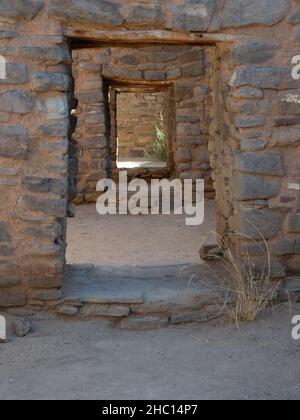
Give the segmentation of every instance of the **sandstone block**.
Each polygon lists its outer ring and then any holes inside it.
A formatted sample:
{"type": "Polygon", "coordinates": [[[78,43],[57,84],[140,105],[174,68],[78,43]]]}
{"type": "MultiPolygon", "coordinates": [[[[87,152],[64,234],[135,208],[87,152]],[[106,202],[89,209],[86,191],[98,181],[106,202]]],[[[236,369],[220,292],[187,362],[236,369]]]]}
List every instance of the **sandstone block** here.
{"type": "Polygon", "coordinates": [[[236,127],[241,128],[250,128],[264,126],[266,122],[266,121],[265,117],[261,116],[252,116],[246,117],[242,116],[238,116],[236,119],[236,127]]]}
{"type": "Polygon", "coordinates": [[[196,62],[197,63],[188,64],[188,65],[183,67],[182,70],[182,76],[188,78],[194,78],[199,77],[204,75],[205,69],[202,63],[196,62]]]}
{"type": "Polygon", "coordinates": [[[103,317],[122,318],[127,317],[130,313],[130,308],[126,306],[114,305],[104,305],[98,304],[100,305],[86,305],[81,308],[80,313],[82,316],[89,317],[103,317]]]}
{"type": "Polygon", "coordinates": [[[254,140],[242,140],[241,143],[241,150],[247,152],[256,151],[265,149],[268,144],[268,141],[264,140],[258,140],[252,139],[254,140]]]}
{"type": "Polygon", "coordinates": [[[281,257],[290,255],[294,254],[294,252],[296,241],[295,239],[288,239],[284,240],[279,240],[273,248],[273,254],[276,256],[281,257]]]}
{"type": "Polygon", "coordinates": [[[61,315],[74,316],[78,314],[79,310],[79,308],[75,306],[65,305],[63,305],[58,309],[58,313],[61,315]]]}
{"type": "Polygon", "coordinates": [[[65,74],[55,73],[38,72],[34,75],[33,82],[33,90],[39,92],[58,91],[64,92],[69,90],[71,86],[71,80],[70,76],[65,74]]]}
{"type": "Polygon", "coordinates": [[[177,3],[172,3],[168,4],[172,27],[176,29],[191,31],[205,31],[208,29],[216,7],[216,0],[186,0],[188,1],[177,3]]]}
{"type": "Polygon", "coordinates": [[[62,296],[62,292],[61,290],[57,290],[53,289],[55,290],[39,290],[33,291],[31,297],[34,299],[42,301],[58,301],[62,296]]]}
{"type": "Polygon", "coordinates": [[[295,146],[299,145],[300,141],[300,128],[292,127],[280,127],[282,128],[277,128],[273,130],[272,138],[272,142],[276,145],[281,146],[295,146]]]}
{"type": "Polygon", "coordinates": [[[10,228],[8,224],[9,223],[4,222],[0,222],[0,242],[10,242],[11,240],[10,228]]]}
{"type": "Polygon", "coordinates": [[[53,65],[63,63],[71,63],[71,58],[70,53],[66,46],[50,47],[28,46],[22,46],[19,51],[20,56],[37,62],[47,63],[53,65]]]}
{"type": "Polygon", "coordinates": [[[49,276],[46,274],[42,274],[38,277],[34,276],[30,276],[29,280],[28,281],[28,285],[30,288],[45,289],[53,289],[58,288],[62,286],[62,280],[60,276],[49,276]]]}
{"type": "Polygon", "coordinates": [[[136,23],[142,26],[148,25],[155,26],[162,25],[164,22],[164,13],[162,9],[162,5],[158,3],[156,4],[151,4],[149,1],[149,4],[141,5],[142,6],[136,5],[129,6],[128,13],[126,19],[126,23],[136,23]]]}
{"type": "Polygon", "coordinates": [[[50,10],[52,15],[70,21],[74,21],[88,23],[100,23],[104,25],[118,25],[122,24],[124,20],[120,11],[120,4],[107,0],[103,0],[100,5],[98,0],[79,1],[75,0],[51,0],[51,5],[50,10]]]}
{"type": "Polygon", "coordinates": [[[20,212],[24,211],[28,211],[35,212],[35,211],[44,213],[54,217],[58,217],[60,218],[65,216],[66,212],[66,199],[52,199],[42,198],[35,196],[31,196],[23,194],[19,200],[17,207],[20,215],[20,212]]]}
{"type": "Polygon", "coordinates": [[[223,12],[223,20],[222,27],[226,28],[233,27],[237,28],[257,24],[266,25],[268,26],[273,25],[283,20],[288,14],[290,10],[290,4],[288,0],[247,0],[246,4],[244,0],[226,0],[223,12]]]}
{"type": "Polygon", "coordinates": [[[50,193],[62,195],[66,194],[68,186],[68,184],[66,180],[55,179],[51,178],[31,177],[27,176],[22,179],[22,186],[31,192],[50,193]]]}
{"type": "Polygon", "coordinates": [[[263,235],[265,239],[270,239],[279,234],[282,228],[283,224],[283,217],[281,214],[267,210],[245,210],[241,209],[239,216],[238,214],[239,222],[238,231],[246,235],[251,237],[256,240],[260,240],[261,236],[259,235],[258,230],[263,235]],[[254,225],[256,228],[255,230],[254,225]]]}
{"type": "Polygon", "coordinates": [[[233,62],[238,65],[245,64],[260,64],[265,62],[269,60],[275,56],[276,52],[280,47],[280,45],[261,42],[249,42],[251,43],[242,44],[236,47],[232,50],[232,54],[233,62]]]}
{"type": "Polygon", "coordinates": [[[28,130],[19,125],[9,126],[5,126],[1,125],[0,128],[0,156],[18,159],[27,159],[29,156],[29,145],[28,130]]]}
{"type": "Polygon", "coordinates": [[[46,99],[38,101],[38,106],[39,110],[47,115],[47,119],[50,120],[61,119],[68,118],[69,112],[69,106],[67,100],[67,98],[61,95],[57,96],[55,96],[47,97],[46,99]]]}
{"type": "Polygon", "coordinates": [[[14,18],[24,18],[30,20],[34,18],[39,11],[40,11],[44,4],[42,0],[0,0],[0,16],[14,18]]]}
{"type": "Polygon", "coordinates": [[[236,155],[235,162],[235,168],[241,171],[246,172],[264,175],[284,176],[285,172],[283,166],[281,155],[277,153],[241,153],[236,155]]]}
{"type": "Polygon", "coordinates": [[[46,137],[67,137],[68,133],[69,126],[69,122],[66,118],[64,121],[62,121],[50,123],[45,124],[40,127],[40,134],[46,137]]]}
{"type": "Polygon", "coordinates": [[[289,215],[289,231],[292,232],[299,233],[300,231],[300,213],[296,213],[298,214],[293,214],[289,215]]]}
{"type": "Polygon", "coordinates": [[[232,87],[239,87],[249,85],[255,88],[262,89],[289,89],[298,88],[298,81],[294,80],[291,76],[291,72],[290,68],[272,67],[242,67],[235,72],[230,82],[232,87]]]}
{"type": "Polygon", "coordinates": [[[263,93],[261,89],[256,88],[249,86],[243,86],[245,87],[241,87],[235,90],[233,94],[233,97],[240,99],[259,99],[263,98],[263,93]]]}
{"type": "Polygon", "coordinates": [[[16,37],[17,36],[17,32],[10,30],[0,30],[0,40],[5,39],[11,39],[16,37]]]}
{"type": "Polygon", "coordinates": [[[26,302],[26,297],[24,291],[23,291],[19,289],[9,288],[7,289],[2,289],[0,295],[0,307],[6,307],[4,308],[19,306],[24,306],[26,302]]]}
{"type": "Polygon", "coordinates": [[[249,200],[268,199],[275,196],[279,194],[281,185],[280,182],[272,180],[265,180],[258,177],[246,175],[244,176],[236,176],[234,179],[234,188],[237,199],[242,200],[249,200]]]}
{"type": "Polygon", "coordinates": [[[144,71],[143,74],[143,76],[145,80],[160,81],[160,80],[164,81],[166,78],[166,73],[163,71],[144,71]]]}
{"type": "Polygon", "coordinates": [[[26,64],[8,63],[7,62],[6,69],[6,78],[0,80],[0,85],[3,84],[22,84],[28,82],[28,67],[26,64]]]}
{"type": "Polygon", "coordinates": [[[15,253],[15,248],[10,244],[0,244],[0,256],[2,257],[6,257],[13,256],[15,253]]]}
{"type": "Polygon", "coordinates": [[[5,91],[0,93],[0,111],[24,115],[30,113],[33,109],[35,105],[35,101],[26,91],[20,90],[13,90],[11,91],[5,91]]]}

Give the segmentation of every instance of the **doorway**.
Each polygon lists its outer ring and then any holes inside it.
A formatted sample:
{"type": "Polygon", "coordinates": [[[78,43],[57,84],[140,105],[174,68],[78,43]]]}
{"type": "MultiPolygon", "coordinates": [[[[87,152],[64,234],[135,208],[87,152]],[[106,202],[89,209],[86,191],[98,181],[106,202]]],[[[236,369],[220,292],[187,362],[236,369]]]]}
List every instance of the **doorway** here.
{"type": "Polygon", "coordinates": [[[183,307],[185,312],[190,311],[193,318],[197,316],[200,301],[206,305],[210,305],[215,292],[202,286],[200,281],[190,282],[191,278],[207,277],[207,269],[200,263],[199,248],[209,233],[215,231],[214,201],[206,202],[206,220],[204,225],[196,227],[186,226],[184,215],[111,215],[101,216],[97,214],[95,203],[99,194],[95,188],[100,175],[117,180],[120,171],[126,169],[130,179],[143,179],[149,184],[154,179],[211,179],[208,150],[210,107],[210,78],[203,47],[180,45],[163,46],[107,47],[76,51],[75,70],[75,95],[78,100],[77,125],[75,136],[79,151],[78,196],[74,203],[79,204],[76,217],[68,221],[67,240],[68,244],[65,286],[65,298],[68,306],[76,308],[81,315],[92,316],[107,316],[125,326],[147,318],[169,322],[172,316],[176,318],[183,307]]]}

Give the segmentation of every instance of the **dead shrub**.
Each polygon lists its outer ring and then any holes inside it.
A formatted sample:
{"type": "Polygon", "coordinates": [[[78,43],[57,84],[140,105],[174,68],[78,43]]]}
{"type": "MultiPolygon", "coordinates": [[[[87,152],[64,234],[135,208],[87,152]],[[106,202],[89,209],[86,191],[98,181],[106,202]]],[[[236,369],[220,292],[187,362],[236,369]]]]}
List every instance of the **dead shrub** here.
{"type": "Polygon", "coordinates": [[[274,275],[271,269],[271,254],[269,246],[266,240],[261,233],[253,226],[257,231],[261,238],[261,242],[240,233],[235,232],[230,234],[231,238],[233,236],[246,240],[250,243],[260,248],[264,257],[264,267],[258,272],[251,259],[249,253],[249,244],[247,248],[246,257],[242,258],[234,255],[227,241],[217,235],[219,246],[223,251],[213,255],[208,252],[209,260],[214,260],[220,261],[228,274],[227,284],[222,286],[216,286],[220,293],[220,297],[226,295],[226,300],[223,307],[223,312],[239,326],[241,322],[252,322],[256,320],[259,314],[263,312],[270,306],[276,304],[280,285],[283,277],[283,270],[274,275]]]}

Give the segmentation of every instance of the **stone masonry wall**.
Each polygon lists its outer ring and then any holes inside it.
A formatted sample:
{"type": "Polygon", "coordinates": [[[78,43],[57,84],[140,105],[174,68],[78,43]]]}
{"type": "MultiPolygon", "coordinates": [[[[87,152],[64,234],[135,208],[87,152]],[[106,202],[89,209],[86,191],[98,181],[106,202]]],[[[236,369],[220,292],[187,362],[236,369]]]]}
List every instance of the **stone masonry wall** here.
{"type": "MultiPolygon", "coordinates": [[[[78,143],[80,150],[80,167],[77,202],[88,201],[94,201],[98,198],[95,192],[96,184],[103,170],[110,168],[109,157],[109,142],[108,135],[103,119],[103,114],[100,119],[97,114],[104,111],[104,99],[103,94],[100,90],[104,79],[129,83],[137,82],[145,83],[147,87],[153,83],[156,87],[160,84],[171,89],[171,96],[168,108],[169,117],[173,118],[173,122],[168,122],[175,127],[170,129],[170,133],[174,133],[170,141],[172,150],[169,150],[175,162],[175,174],[184,178],[204,178],[208,197],[214,196],[207,145],[209,137],[208,130],[211,119],[210,114],[211,103],[210,86],[210,63],[203,48],[191,46],[145,46],[133,48],[111,48],[83,49],[73,52],[73,73],[75,81],[75,95],[78,100],[78,108],[76,113],[78,120],[76,131],[74,137],[78,143]]],[[[116,162],[112,162],[113,168],[116,162]]]]}
{"type": "Polygon", "coordinates": [[[160,125],[161,117],[165,112],[165,99],[163,93],[119,93],[117,97],[117,115],[118,137],[118,159],[125,160],[130,160],[130,158],[145,158],[144,152],[150,148],[154,143],[156,139],[156,126],[160,125]]]}
{"type": "MultiPolygon", "coordinates": [[[[300,177],[298,162],[300,140],[299,133],[299,106],[291,98],[291,92],[298,97],[299,91],[299,81],[293,80],[291,73],[291,58],[297,54],[298,46],[294,41],[290,42],[281,35],[292,30],[292,17],[281,28],[282,32],[277,35],[265,29],[255,41],[242,40],[230,48],[224,46],[215,51],[214,79],[214,119],[211,128],[212,140],[209,146],[217,195],[218,231],[225,234],[235,249],[235,253],[251,259],[254,268],[259,272],[264,269],[266,262],[266,248],[262,240],[262,236],[266,239],[271,253],[272,263],[271,271],[274,276],[299,272],[299,230],[297,224],[299,217],[299,195],[298,188],[300,177]],[[257,240],[257,245],[236,236],[231,232],[238,232],[257,240]]],[[[248,36],[252,33],[250,27],[246,32],[248,36]]]]}
{"type": "Polygon", "coordinates": [[[7,78],[0,81],[0,159],[1,223],[0,240],[1,244],[0,259],[0,307],[14,307],[26,304],[41,308],[47,304],[50,307],[60,301],[62,294],[61,290],[65,257],[65,226],[68,186],[68,146],[69,114],[68,93],[71,89],[72,80],[69,73],[71,57],[59,25],[49,18],[42,2],[0,2],[0,54],[5,56],[7,64],[7,78]],[[34,18],[39,11],[38,18],[34,18]]]}
{"type": "MultiPolygon", "coordinates": [[[[126,34],[137,31],[164,31],[170,36],[199,32],[215,36],[213,73],[214,101],[210,146],[217,197],[219,234],[230,236],[230,232],[236,230],[258,237],[250,222],[254,223],[266,238],[271,249],[274,272],[283,267],[286,272],[299,272],[300,238],[299,162],[300,140],[299,81],[291,77],[292,57],[299,54],[300,13],[298,0],[181,0],[167,1],[55,0],[12,0],[0,2],[0,53],[6,60],[7,78],[0,80],[0,189],[1,193],[0,248],[0,307],[8,308],[22,306],[41,308],[56,308],[62,301],[62,285],[64,265],[68,183],[69,115],[71,86],[70,69],[71,58],[66,39],[71,35],[80,38],[89,33],[89,37],[102,38],[104,33],[114,39],[116,32],[126,29],[126,34]]],[[[198,113],[192,92],[185,88],[177,91],[185,106],[178,145],[189,136],[188,117],[197,118],[198,113]]],[[[93,139],[94,134],[90,124],[91,133],[85,140],[91,153],[98,155],[105,145],[105,133],[96,133],[103,145],[93,139]]],[[[89,59],[80,62],[88,68],[91,83],[100,83],[96,76],[100,71],[109,69],[108,65],[95,63],[89,59]]],[[[90,119],[101,119],[103,102],[99,88],[99,98],[89,106],[90,119]]],[[[183,159],[184,169],[187,173],[194,169],[185,147],[180,146],[177,152],[183,159]]],[[[257,268],[264,262],[260,247],[251,247],[250,251],[257,268]]],[[[243,253],[245,242],[232,241],[237,253],[243,253]]],[[[142,77],[142,72],[135,64],[134,71],[142,77]]],[[[129,65],[127,74],[135,75],[129,65]]],[[[97,177],[103,169],[96,167],[97,177]]],[[[161,51],[166,52],[162,46],[154,46],[161,51]]]]}

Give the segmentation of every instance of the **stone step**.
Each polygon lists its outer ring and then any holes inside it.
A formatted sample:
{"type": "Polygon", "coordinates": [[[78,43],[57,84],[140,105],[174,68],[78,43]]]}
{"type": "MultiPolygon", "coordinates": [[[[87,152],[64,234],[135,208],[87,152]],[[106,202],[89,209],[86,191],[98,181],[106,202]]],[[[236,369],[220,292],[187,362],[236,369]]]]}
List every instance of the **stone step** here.
{"type": "Polygon", "coordinates": [[[175,325],[188,322],[204,322],[219,315],[224,302],[219,290],[212,284],[201,280],[201,277],[208,278],[207,267],[201,264],[187,266],[176,265],[157,267],[100,267],[89,265],[74,267],[67,267],[64,291],[64,303],[58,310],[59,315],[76,316],[80,318],[99,318],[110,319],[114,325],[123,329],[146,329],[163,328],[169,325],[175,325]]]}

